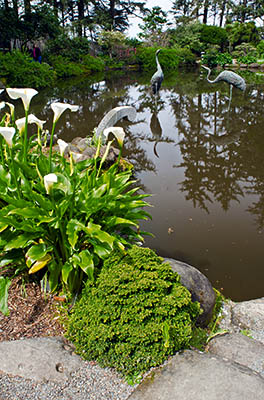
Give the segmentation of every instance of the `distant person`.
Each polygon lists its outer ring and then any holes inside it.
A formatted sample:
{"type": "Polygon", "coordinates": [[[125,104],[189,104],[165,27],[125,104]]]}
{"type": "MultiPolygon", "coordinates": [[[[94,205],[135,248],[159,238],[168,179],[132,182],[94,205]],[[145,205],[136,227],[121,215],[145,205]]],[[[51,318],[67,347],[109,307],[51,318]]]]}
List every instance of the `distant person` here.
{"type": "Polygon", "coordinates": [[[41,55],[41,51],[39,47],[37,47],[34,43],[32,55],[33,56],[33,60],[37,62],[41,63],[42,59],[41,55]]]}

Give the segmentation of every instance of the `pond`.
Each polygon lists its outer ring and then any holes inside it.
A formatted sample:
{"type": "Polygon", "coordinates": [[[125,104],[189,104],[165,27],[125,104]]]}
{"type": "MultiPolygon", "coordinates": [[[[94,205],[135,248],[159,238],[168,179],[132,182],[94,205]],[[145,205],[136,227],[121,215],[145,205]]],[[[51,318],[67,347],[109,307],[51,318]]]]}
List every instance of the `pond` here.
{"type": "Polygon", "coordinates": [[[66,112],[58,122],[57,131],[64,140],[69,141],[76,136],[88,136],[108,111],[117,106],[130,105],[137,109],[137,118],[135,122],[122,121],[116,125],[124,127],[126,134],[124,156],[133,163],[139,183],[145,192],[154,195],[148,200],[154,206],[148,210],[153,218],[141,224],[142,229],[153,233],[154,237],[146,237],[145,245],[156,250],[159,255],[174,258],[191,264],[205,274],[214,286],[236,302],[264,296],[264,124],[264,80],[260,74],[241,71],[248,85],[245,93],[235,88],[229,110],[229,87],[227,83],[209,84],[206,80],[206,72],[197,69],[193,71],[178,71],[165,77],[159,94],[155,100],[150,92],[149,83],[151,75],[137,72],[118,72],[75,81],[65,81],[58,87],[40,92],[32,101],[32,112],[40,118],[52,120],[51,102],[58,101],[81,105],[78,113],[66,112]]]}

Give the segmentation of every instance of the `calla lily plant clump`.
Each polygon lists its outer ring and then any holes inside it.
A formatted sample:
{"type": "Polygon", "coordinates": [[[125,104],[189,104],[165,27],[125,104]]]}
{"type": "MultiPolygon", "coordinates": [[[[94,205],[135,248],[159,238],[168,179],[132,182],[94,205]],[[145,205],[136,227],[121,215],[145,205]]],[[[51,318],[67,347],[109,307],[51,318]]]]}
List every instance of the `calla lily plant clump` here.
{"type": "Polygon", "coordinates": [[[143,199],[147,196],[138,193],[139,187],[134,187],[131,170],[121,171],[119,165],[124,137],[122,127],[105,130],[98,140],[95,157],[78,162],[78,155],[71,152],[68,160],[63,156],[69,144],[62,140],[58,139],[59,151],[54,151],[53,141],[56,124],[64,111],[78,112],[78,106],[56,102],[50,105],[54,114],[48,155],[44,150],[43,137],[45,121],[40,120],[29,111],[31,100],[38,92],[33,89],[18,89],[6,88],[7,93],[12,100],[22,99],[26,117],[16,120],[14,104],[0,101],[0,113],[4,112],[0,124],[0,311],[8,316],[8,291],[12,277],[25,273],[32,274],[36,273],[44,288],[48,288],[52,292],[63,289],[72,296],[78,293],[87,279],[94,280],[102,264],[102,260],[115,248],[123,249],[135,242],[142,242],[143,238],[138,223],[140,219],[147,219],[151,216],[144,210],[149,204],[143,199]],[[104,166],[112,141],[108,141],[104,155],[99,157],[101,145],[107,138],[110,131],[116,136],[120,149],[118,160],[108,168],[104,166]],[[28,137],[28,124],[36,125],[36,133],[28,137]]]}

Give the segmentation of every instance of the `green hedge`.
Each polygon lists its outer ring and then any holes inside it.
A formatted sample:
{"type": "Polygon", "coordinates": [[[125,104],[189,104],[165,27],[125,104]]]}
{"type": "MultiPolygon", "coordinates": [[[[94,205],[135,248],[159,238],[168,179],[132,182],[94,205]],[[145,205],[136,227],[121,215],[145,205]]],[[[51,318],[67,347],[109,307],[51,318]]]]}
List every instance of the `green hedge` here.
{"type": "Polygon", "coordinates": [[[201,28],[200,35],[200,39],[202,43],[217,45],[220,46],[222,50],[228,44],[228,40],[227,33],[225,29],[220,27],[207,25],[202,25],[201,28]]]}
{"type": "MultiPolygon", "coordinates": [[[[162,48],[159,54],[159,61],[161,65],[163,70],[170,70],[177,69],[179,66],[189,64],[195,64],[195,57],[190,50],[186,48],[180,49],[181,48],[170,49],[166,48],[162,48]]],[[[137,58],[140,65],[143,69],[148,70],[153,70],[156,68],[155,55],[157,48],[147,47],[149,48],[142,48],[144,47],[138,49],[137,54],[137,58]]]]}
{"type": "Polygon", "coordinates": [[[6,86],[23,87],[29,87],[37,89],[48,86],[52,86],[56,79],[56,74],[48,64],[44,63],[41,64],[37,62],[32,61],[32,58],[26,54],[24,54],[16,50],[12,52],[4,54],[0,53],[0,79],[5,82],[6,86]]]}
{"type": "Polygon", "coordinates": [[[115,252],[105,261],[102,269],[95,283],[88,282],[83,292],[80,300],[75,306],[69,318],[66,337],[74,343],[77,353],[87,360],[97,360],[102,367],[114,367],[127,377],[134,378],[151,368],[164,362],[168,356],[174,354],[179,350],[187,347],[192,337],[194,324],[200,312],[200,307],[198,303],[192,303],[189,291],[181,285],[179,275],[173,272],[169,264],[164,262],[151,249],[134,246],[126,253],[115,252]]]}

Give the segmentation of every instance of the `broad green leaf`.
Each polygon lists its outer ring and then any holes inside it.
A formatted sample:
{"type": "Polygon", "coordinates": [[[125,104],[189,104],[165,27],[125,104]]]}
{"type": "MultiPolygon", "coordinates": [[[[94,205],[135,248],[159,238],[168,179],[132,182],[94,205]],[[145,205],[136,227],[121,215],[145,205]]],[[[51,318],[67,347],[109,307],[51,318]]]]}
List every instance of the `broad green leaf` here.
{"type": "Polygon", "coordinates": [[[22,260],[24,261],[24,255],[22,250],[20,249],[16,249],[9,251],[10,252],[4,254],[1,256],[0,257],[0,268],[6,266],[10,264],[14,265],[13,266],[18,264],[19,261],[22,260]]]}
{"type": "Polygon", "coordinates": [[[30,247],[26,254],[26,257],[30,258],[33,262],[39,260],[41,260],[48,252],[52,250],[52,247],[50,246],[46,247],[48,246],[44,243],[38,243],[40,244],[35,244],[30,247]]]}
{"type": "Polygon", "coordinates": [[[0,180],[4,185],[8,187],[9,186],[10,186],[11,179],[11,175],[8,171],[7,172],[1,164],[0,167],[0,180]]]}
{"type": "Polygon", "coordinates": [[[27,201],[23,199],[17,199],[8,195],[0,193],[0,198],[6,202],[7,203],[12,205],[17,208],[21,208],[28,207],[32,206],[32,203],[27,201]]]}
{"type": "Polygon", "coordinates": [[[93,258],[89,251],[88,250],[84,250],[79,253],[81,263],[79,264],[81,268],[89,278],[89,279],[94,280],[94,274],[93,276],[94,270],[94,265],[93,258]]]}
{"type": "Polygon", "coordinates": [[[56,217],[44,217],[46,216],[38,218],[39,220],[36,224],[36,226],[38,226],[42,224],[43,223],[49,223],[53,222],[58,218],[56,217]]]}
{"type": "Polygon", "coordinates": [[[78,239],[78,232],[82,230],[85,231],[85,225],[81,223],[77,220],[76,219],[72,219],[68,222],[67,226],[66,231],[70,245],[74,248],[75,248],[75,245],[78,239]]]}
{"type": "Polygon", "coordinates": [[[104,258],[105,257],[111,252],[111,248],[107,245],[104,245],[94,244],[94,251],[100,258],[104,258]]]}
{"type": "Polygon", "coordinates": [[[65,284],[67,284],[69,275],[73,268],[73,267],[70,262],[67,262],[63,265],[62,270],[62,279],[65,284]]]}
{"type": "Polygon", "coordinates": [[[102,242],[104,242],[108,244],[111,248],[112,250],[113,246],[114,238],[110,235],[107,233],[103,231],[98,231],[100,232],[97,232],[95,236],[102,242]]]}
{"type": "Polygon", "coordinates": [[[1,222],[0,223],[0,233],[4,231],[9,225],[5,223],[1,222]]]}
{"type": "Polygon", "coordinates": [[[125,225],[123,224],[128,225],[132,225],[138,227],[138,224],[128,219],[123,218],[119,217],[112,217],[108,222],[110,223],[108,224],[115,225],[122,225],[120,224],[125,225]]]}
{"type": "Polygon", "coordinates": [[[6,277],[0,276],[0,312],[7,316],[9,315],[8,304],[8,289],[11,284],[11,280],[10,279],[6,277]]]}
{"type": "Polygon", "coordinates": [[[57,288],[60,274],[61,272],[61,266],[57,263],[54,261],[52,261],[52,262],[48,264],[49,276],[49,283],[51,291],[52,292],[57,288]]]}
{"type": "Polygon", "coordinates": [[[21,216],[25,218],[38,218],[42,215],[45,215],[41,210],[40,208],[28,207],[29,208],[24,208],[14,209],[8,213],[8,215],[12,215],[15,214],[21,216]]]}
{"type": "Polygon", "coordinates": [[[32,240],[37,238],[38,236],[38,234],[28,233],[24,233],[17,236],[8,243],[4,248],[5,252],[6,251],[17,248],[23,248],[30,244],[32,241],[32,240]]]}
{"type": "Polygon", "coordinates": [[[57,183],[54,183],[53,186],[53,190],[58,189],[62,190],[65,194],[71,194],[72,192],[71,184],[70,180],[66,178],[63,174],[59,173],[56,173],[56,175],[58,179],[57,183]]]}
{"type": "MultiPolygon", "coordinates": [[[[52,204],[49,198],[41,194],[36,192],[37,191],[32,190],[30,196],[32,201],[33,200],[35,204],[35,205],[40,206],[41,209],[46,210],[48,211],[52,209],[52,204]]],[[[32,203],[31,204],[32,206],[32,203]]]]}
{"type": "Polygon", "coordinates": [[[92,191],[92,198],[94,199],[98,199],[100,197],[106,192],[107,186],[108,185],[104,184],[103,185],[96,189],[92,191]]]}
{"type": "Polygon", "coordinates": [[[79,255],[75,253],[71,258],[71,260],[73,264],[73,265],[75,268],[79,266],[81,262],[81,259],[79,255]]]}
{"type": "Polygon", "coordinates": [[[31,274],[36,272],[43,268],[49,263],[52,258],[50,254],[46,254],[43,258],[35,262],[31,268],[30,269],[28,273],[31,274]]]}

